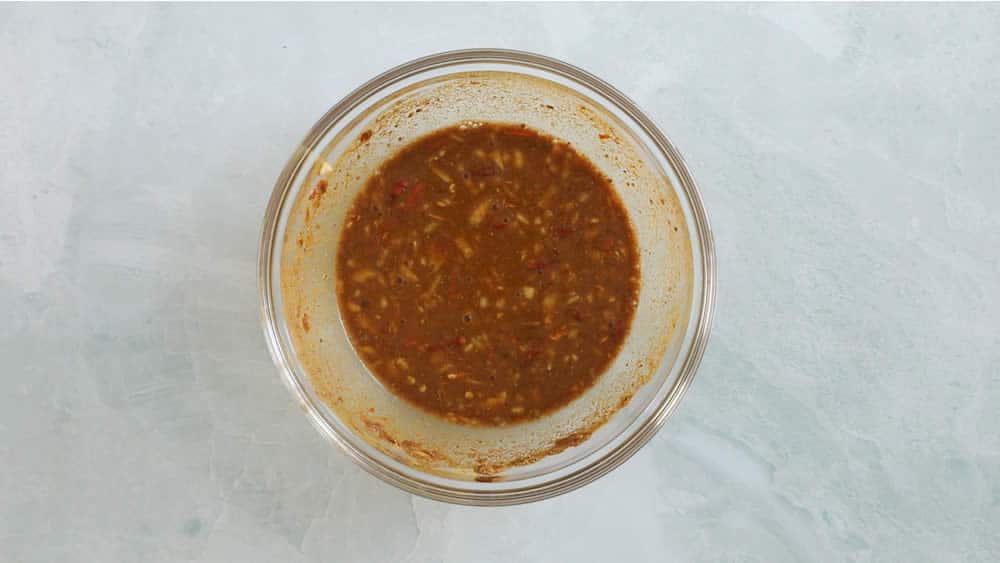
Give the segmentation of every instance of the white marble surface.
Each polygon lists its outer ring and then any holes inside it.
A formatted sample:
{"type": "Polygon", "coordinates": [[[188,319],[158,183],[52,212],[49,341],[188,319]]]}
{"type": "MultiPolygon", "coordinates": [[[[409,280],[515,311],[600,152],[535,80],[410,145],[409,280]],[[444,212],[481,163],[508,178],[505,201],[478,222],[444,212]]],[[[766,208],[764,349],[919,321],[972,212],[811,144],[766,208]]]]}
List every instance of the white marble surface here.
{"type": "Polygon", "coordinates": [[[995,561],[1000,559],[1000,125],[1000,7],[984,5],[556,6],[56,6],[0,5],[0,307],[7,321],[0,328],[4,391],[0,398],[0,561],[498,561],[995,561]],[[677,414],[647,448],[614,473],[584,489],[551,501],[507,509],[463,509],[411,497],[369,477],[320,439],[281,384],[266,352],[257,317],[255,261],[259,224],[273,181],[294,145],[318,116],[352,87],[390,66],[430,52],[470,46],[507,46],[551,54],[596,72],[636,99],[682,149],[700,183],[715,228],[720,268],[719,308],[714,334],[697,380],[677,414]]]}

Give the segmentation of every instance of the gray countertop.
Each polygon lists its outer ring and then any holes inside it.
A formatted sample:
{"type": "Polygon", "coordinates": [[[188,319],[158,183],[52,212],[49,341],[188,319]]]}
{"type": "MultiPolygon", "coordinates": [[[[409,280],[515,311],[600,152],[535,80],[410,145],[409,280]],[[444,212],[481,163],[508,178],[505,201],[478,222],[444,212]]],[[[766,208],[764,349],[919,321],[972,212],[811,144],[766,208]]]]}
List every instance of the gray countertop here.
{"type": "Polygon", "coordinates": [[[0,401],[0,561],[807,561],[997,561],[1000,552],[1000,164],[1000,7],[985,5],[547,5],[543,6],[167,5],[0,5],[0,310],[4,392],[0,401]],[[585,67],[636,99],[683,152],[700,185],[715,230],[720,276],[716,325],[701,370],[683,404],[656,438],[620,469],[579,491],[543,503],[504,509],[454,507],[410,496],[370,477],[320,438],[294,403],[269,359],[258,322],[255,261],[262,211],[281,166],[315,119],[350,89],[388,67],[431,52],[473,46],[500,46],[541,52],[585,67]]]}

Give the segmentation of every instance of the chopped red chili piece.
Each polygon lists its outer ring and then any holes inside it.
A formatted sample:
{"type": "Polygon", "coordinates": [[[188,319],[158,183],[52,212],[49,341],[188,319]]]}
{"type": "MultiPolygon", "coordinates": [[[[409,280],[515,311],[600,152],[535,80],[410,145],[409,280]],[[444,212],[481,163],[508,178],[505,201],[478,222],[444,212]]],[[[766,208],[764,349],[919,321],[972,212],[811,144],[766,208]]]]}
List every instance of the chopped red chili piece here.
{"type": "Polygon", "coordinates": [[[534,131],[524,128],[511,128],[503,130],[503,134],[508,135],[522,137],[536,137],[537,135],[534,131]]]}
{"type": "Polygon", "coordinates": [[[408,192],[402,204],[403,209],[409,209],[415,206],[421,193],[425,189],[425,185],[422,181],[417,181],[408,192]]]}
{"type": "Polygon", "coordinates": [[[480,177],[496,176],[499,170],[493,165],[486,165],[470,169],[470,172],[473,176],[480,177]]]}
{"type": "Polygon", "coordinates": [[[399,179],[391,188],[390,194],[394,197],[397,197],[406,193],[409,188],[409,184],[405,180],[399,179]]]}
{"type": "Polygon", "coordinates": [[[532,271],[539,272],[545,269],[548,264],[543,260],[537,259],[529,262],[527,268],[532,271]]]}

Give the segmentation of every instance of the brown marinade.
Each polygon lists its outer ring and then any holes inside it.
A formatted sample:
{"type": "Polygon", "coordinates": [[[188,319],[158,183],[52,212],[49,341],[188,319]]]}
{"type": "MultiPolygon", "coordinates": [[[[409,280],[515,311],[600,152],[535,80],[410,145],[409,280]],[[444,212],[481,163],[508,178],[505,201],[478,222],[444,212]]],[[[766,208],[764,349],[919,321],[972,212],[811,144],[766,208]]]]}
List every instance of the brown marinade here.
{"type": "Polygon", "coordinates": [[[347,214],[337,254],[337,293],[343,320],[353,343],[368,368],[388,389],[423,409],[460,423],[499,425],[536,418],[566,404],[590,387],[614,359],[630,326],[638,299],[639,270],[635,237],[625,211],[607,178],[568,144],[521,126],[475,123],[438,130],[404,147],[373,174],[347,214]]]}

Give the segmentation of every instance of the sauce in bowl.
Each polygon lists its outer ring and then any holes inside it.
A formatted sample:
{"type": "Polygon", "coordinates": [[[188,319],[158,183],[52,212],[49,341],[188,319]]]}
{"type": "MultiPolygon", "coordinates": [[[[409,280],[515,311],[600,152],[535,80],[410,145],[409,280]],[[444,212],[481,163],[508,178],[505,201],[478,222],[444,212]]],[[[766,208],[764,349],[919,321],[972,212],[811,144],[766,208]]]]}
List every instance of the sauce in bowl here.
{"type": "Polygon", "coordinates": [[[635,313],[639,288],[638,252],[630,221],[609,180],[567,143],[522,126],[476,122],[437,130],[403,147],[374,171],[348,211],[337,253],[337,298],[348,335],[366,366],[388,389],[424,410],[458,423],[499,426],[536,418],[565,405],[591,386],[607,368],[623,343],[635,313]]]}

